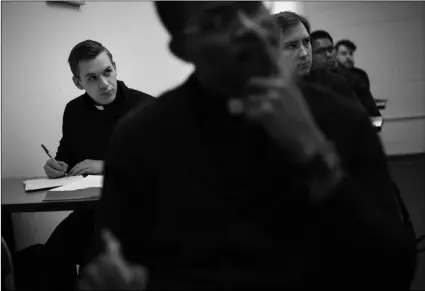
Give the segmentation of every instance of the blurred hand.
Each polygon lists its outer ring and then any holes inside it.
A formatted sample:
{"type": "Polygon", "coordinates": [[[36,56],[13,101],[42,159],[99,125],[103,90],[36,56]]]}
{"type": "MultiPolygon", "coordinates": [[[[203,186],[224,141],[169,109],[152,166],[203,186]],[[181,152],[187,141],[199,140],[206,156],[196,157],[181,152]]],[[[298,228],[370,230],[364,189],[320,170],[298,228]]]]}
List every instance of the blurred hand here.
{"type": "Polygon", "coordinates": [[[87,159],[77,164],[69,171],[68,175],[70,176],[74,176],[86,174],[92,174],[96,175],[104,173],[103,172],[104,162],[100,160],[93,160],[87,159]]]}
{"type": "Polygon", "coordinates": [[[274,74],[268,77],[252,77],[247,85],[245,98],[240,99],[241,104],[232,107],[238,109],[250,119],[258,122],[278,145],[297,164],[304,165],[314,161],[314,156],[321,155],[325,168],[321,168],[322,175],[314,174],[308,183],[313,200],[320,200],[325,198],[327,194],[342,178],[342,174],[337,153],[317,125],[313,117],[301,91],[297,84],[296,75],[297,62],[295,53],[282,50],[278,51],[266,46],[267,51],[274,74]]]}
{"type": "Polygon", "coordinates": [[[141,266],[130,263],[123,257],[119,241],[114,237],[112,233],[108,231],[104,231],[102,234],[102,238],[105,244],[105,252],[102,253],[87,266],[83,271],[82,277],[78,283],[78,290],[144,290],[146,289],[148,277],[147,270],[141,266]]]}
{"type": "Polygon", "coordinates": [[[46,175],[50,178],[57,178],[65,176],[65,172],[66,173],[68,169],[68,165],[65,162],[61,161],[56,161],[59,163],[56,163],[53,159],[49,159],[44,166],[44,168],[46,175]]]}
{"type": "Polygon", "coordinates": [[[317,146],[326,142],[324,135],[318,127],[303,96],[301,91],[297,85],[295,73],[297,66],[296,54],[283,51],[277,55],[270,50],[269,54],[275,75],[268,77],[254,77],[249,80],[246,91],[247,97],[242,99],[242,112],[249,118],[257,121],[262,124],[267,133],[275,140],[282,149],[286,150],[295,161],[302,162],[315,153],[317,146]]]}

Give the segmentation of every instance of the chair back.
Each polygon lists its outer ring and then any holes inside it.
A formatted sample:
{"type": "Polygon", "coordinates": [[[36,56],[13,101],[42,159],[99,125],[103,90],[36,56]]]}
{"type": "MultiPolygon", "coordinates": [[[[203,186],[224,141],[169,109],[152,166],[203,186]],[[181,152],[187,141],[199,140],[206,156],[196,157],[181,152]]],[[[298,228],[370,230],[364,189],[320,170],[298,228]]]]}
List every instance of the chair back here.
{"type": "Polygon", "coordinates": [[[1,270],[2,276],[2,282],[1,284],[2,290],[10,291],[15,290],[14,273],[13,263],[11,253],[5,241],[2,236],[2,248],[1,252],[2,258],[1,256],[2,264],[1,270]]]}

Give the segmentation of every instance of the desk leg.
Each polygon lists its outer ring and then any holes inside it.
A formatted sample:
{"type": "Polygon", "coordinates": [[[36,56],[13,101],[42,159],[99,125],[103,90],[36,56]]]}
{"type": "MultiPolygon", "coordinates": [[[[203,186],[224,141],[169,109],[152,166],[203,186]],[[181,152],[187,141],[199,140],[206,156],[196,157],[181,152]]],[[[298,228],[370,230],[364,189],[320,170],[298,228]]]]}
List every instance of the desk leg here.
{"type": "Polygon", "coordinates": [[[14,253],[16,250],[16,246],[14,236],[13,227],[12,216],[10,212],[2,211],[1,216],[1,231],[2,235],[8,246],[11,252],[14,253]]]}

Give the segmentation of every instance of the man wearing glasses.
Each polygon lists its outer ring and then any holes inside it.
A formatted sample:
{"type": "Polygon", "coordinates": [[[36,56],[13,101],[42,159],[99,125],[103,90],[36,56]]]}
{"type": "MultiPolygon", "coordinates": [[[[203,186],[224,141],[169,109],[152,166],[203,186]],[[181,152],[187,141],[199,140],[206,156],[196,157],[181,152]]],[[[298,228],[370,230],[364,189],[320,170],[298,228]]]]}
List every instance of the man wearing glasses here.
{"type": "Polygon", "coordinates": [[[346,85],[346,79],[340,75],[329,71],[330,70],[316,69],[312,70],[312,52],[310,36],[311,29],[310,24],[306,18],[294,12],[289,11],[285,11],[274,15],[282,33],[281,40],[281,49],[287,51],[292,51],[297,52],[297,66],[295,73],[299,79],[309,83],[332,91],[354,101],[359,104],[360,104],[352,89],[346,85]]]}
{"type": "Polygon", "coordinates": [[[390,285],[399,289],[406,288],[414,269],[414,242],[405,231],[390,193],[389,174],[382,147],[364,112],[352,108],[341,99],[307,85],[298,85],[294,78],[297,64],[294,52],[281,49],[281,32],[274,18],[261,2],[160,2],[154,4],[161,20],[171,37],[170,50],[179,58],[195,65],[196,71],[181,85],[163,94],[155,103],[126,117],[118,127],[111,141],[111,150],[105,164],[105,181],[96,224],[96,234],[79,285],[82,290],[123,289],[150,290],[288,290],[325,287],[329,289],[374,287],[390,285]]]}
{"type": "Polygon", "coordinates": [[[369,117],[375,117],[382,116],[378,109],[368,86],[359,76],[345,69],[339,67],[336,58],[336,54],[333,39],[329,33],[323,30],[316,30],[310,34],[313,53],[313,63],[312,70],[327,70],[345,77],[347,87],[352,88],[355,95],[368,113],[369,117]]]}

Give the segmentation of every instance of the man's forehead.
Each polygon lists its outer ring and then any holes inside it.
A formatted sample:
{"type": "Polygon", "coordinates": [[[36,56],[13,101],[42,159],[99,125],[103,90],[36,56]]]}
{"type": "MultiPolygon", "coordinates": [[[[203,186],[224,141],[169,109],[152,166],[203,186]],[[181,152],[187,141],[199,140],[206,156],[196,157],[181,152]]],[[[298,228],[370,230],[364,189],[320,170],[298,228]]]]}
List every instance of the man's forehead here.
{"type": "Polygon", "coordinates": [[[331,40],[327,38],[320,38],[313,41],[313,46],[316,47],[333,47],[333,44],[331,40]]]}
{"type": "Polygon", "coordinates": [[[340,45],[338,49],[340,51],[346,51],[352,53],[353,51],[352,49],[347,47],[348,46],[342,45],[340,45]]]}
{"type": "Polygon", "coordinates": [[[114,66],[113,65],[109,57],[106,53],[107,52],[104,52],[100,54],[94,59],[90,60],[84,60],[79,62],[80,75],[84,76],[100,74],[101,73],[106,69],[112,66],[114,66]]]}
{"type": "Polygon", "coordinates": [[[300,23],[295,26],[288,28],[282,36],[283,42],[286,43],[295,42],[309,38],[309,35],[305,27],[302,23],[300,23]]]}

